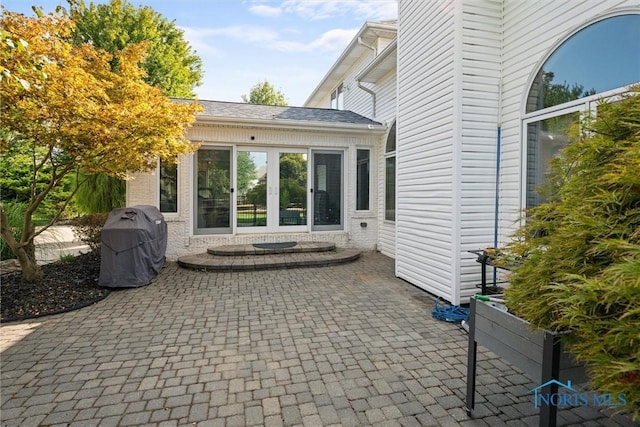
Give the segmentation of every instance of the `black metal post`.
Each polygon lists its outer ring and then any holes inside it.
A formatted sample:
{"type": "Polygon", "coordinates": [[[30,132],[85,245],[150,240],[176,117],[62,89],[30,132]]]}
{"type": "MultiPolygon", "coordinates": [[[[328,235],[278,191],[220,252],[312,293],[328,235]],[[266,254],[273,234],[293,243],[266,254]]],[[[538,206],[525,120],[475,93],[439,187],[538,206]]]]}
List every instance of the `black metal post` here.
{"type": "Polygon", "coordinates": [[[475,323],[476,301],[473,297],[470,301],[469,324],[469,329],[468,333],[469,337],[468,344],[467,379],[466,410],[468,415],[471,416],[475,405],[475,394],[476,372],[477,344],[475,340],[475,323]]]}
{"type": "MultiPolygon", "coordinates": [[[[545,384],[552,380],[559,380],[561,345],[560,338],[548,331],[545,331],[543,347],[542,373],[541,384],[545,384]]],[[[549,404],[540,406],[539,427],[556,427],[557,419],[557,405],[549,404]]],[[[543,389],[547,389],[550,395],[557,394],[558,390],[558,383],[553,382],[543,389]]]]}

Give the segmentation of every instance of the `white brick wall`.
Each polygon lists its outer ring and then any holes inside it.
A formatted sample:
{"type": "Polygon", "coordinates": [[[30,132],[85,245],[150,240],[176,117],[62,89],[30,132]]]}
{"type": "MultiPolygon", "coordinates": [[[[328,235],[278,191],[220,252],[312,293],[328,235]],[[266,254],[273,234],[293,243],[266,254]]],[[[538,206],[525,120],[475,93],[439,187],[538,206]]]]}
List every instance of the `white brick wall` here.
{"type": "MultiPolygon", "coordinates": [[[[376,190],[372,189],[371,210],[365,213],[355,211],[356,148],[370,148],[372,152],[372,163],[376,152],[376,146],[382,137],[380,131],[351,132],[327,129],[327,131],[312,130],[306,131],[298,130],[292,131],[251,127],[207,125],[200,123],[189,129],[188,137],[196,143],[207,145],[270,147],[274,146],[304,148],[331,149],[343,149],[345,158],[345,201],[344,230],[339,231],[236,234],[194,235],[192,215],[193,206],[192,189],[194,158],[193,154],[180,157],[178,167],[178,184],[179,190],[178,213],[164,213],[169,232],[168,240],[167,259],[173,260],[183,255],[205,252],[207,248],[220,245],[265,242],[302,241],[330,241],[341,247],[356,247],[366,249],[375,249],[377,240],[377,206],[375,202],[376,190]],[[366,227],[360,226],[363,222],[367,223],[366,227]]],[[[127,182],[127,205],[147,204],[157,206],[159,185],[157,170],[152,172],[135,174],[133,178],[127,182]]],[[[371,184],[378,182],[375,174],[376,168],[372,167],[371,184]]]]}

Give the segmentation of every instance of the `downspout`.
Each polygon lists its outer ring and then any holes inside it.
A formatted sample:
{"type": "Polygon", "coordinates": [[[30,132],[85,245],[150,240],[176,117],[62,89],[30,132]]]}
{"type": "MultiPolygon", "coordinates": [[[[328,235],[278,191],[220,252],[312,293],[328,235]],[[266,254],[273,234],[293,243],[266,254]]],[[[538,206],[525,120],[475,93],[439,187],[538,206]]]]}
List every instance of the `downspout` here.
{"type": "MultiPolygon", "coordinates": [[[[356,80],[358,88],[359,88],[371,95],[372,99],[372,117],[375,118],[376,116],[376,93],[372,90],[363,85],[361,81],[358,79],[356,80]]],[[[373,46],[366,44],[362,39],[362,37],[358,37],[358,43],[363,46],[372,50],[374,54],[374,59],[377,55],[377,49],[373,46]]]]}
{"type": "MultiPolygon", "coordinates": [[[[499,79],[498,86],[498,109],[496,155],[495,193],[494,208],[495,209],[494,216],[494,235],[493,248],[498,248],[499,209],[500,174],[501,154],[501,135],[502,91],[502,79],[499,79]]],[[[493,286],[497,287],[497,269],[493,268],[493,286]]]]}

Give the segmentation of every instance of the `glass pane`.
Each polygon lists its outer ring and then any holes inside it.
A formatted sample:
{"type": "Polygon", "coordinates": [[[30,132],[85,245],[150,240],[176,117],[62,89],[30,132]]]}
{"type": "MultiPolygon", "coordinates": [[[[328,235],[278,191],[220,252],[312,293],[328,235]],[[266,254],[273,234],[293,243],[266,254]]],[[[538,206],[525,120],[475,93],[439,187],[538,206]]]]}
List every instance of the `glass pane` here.
{"type": "Polygon", "coordinates": [[[386,153],[392,152],[396,151],[396,122],[394,122],[389,132],[387,139],[385,150],[386,153]]]}
{"type": "Polygon", "coordinates": [[[160,186],[159,184],[160,200],[159,198],[161,212],[173,213],[177,212],[177,164],[168,163],[168,162],[160,160],[160,186]]]}
{"type": "Polygon", "coordinates": [[[343,86],[341,83],[337,89],[337,109],[343,109],[344,107],[344,99],[343,86]]]}
{"type": "Polygon", "coordinates": [[[360,149],[357,152],[357,172],[356,195],[356,210],[369,210],[370,172],[370,150],[360,149]]]}
{"type": "Polygon", "coordinates": [[[580,118],[580,112],[571,113],[531,123],[527,127],[527,160],[526,207],[529,208],[545,202],[545,195],[540,192],[549,181],[549,168],[551,160],[558,155],[559,151],[569,143],[569,130],[580,118]]]}
{"type": "Polygon", "coordinates": [[[611,17],[593,24],[579,31],[562,44],[543,65],[531,87],[527,102],[527,112],[535,111],[634,83],[640,82],[640,15],[635,14],[611,17]]]}
{"type": "MultiPolygon", "coordinates": [[[[314,153],[314,225],[325,226],[341,226],[342,180],[342,153],[314,153]]],[[[339,229],[342,227],[330,227],[333,229],[339,229]]]]}
{"type": "Polygon", "coordinates": [[[231,192],[230,190],[231,162],[230,149],[200,149],[197,154],[197,228],[230,228],[230,222],[231,192]]]}
{"type": "Polygon", "coordinates": [[[282,226],[307,225],[307,155],[303,153],[279,153],[279,225],[282,226]]]}
{"type": "Polygon", "coordinates": [[[395,221],[395,198],[396,188],[395,179],[396,159],[394,155],[393,157],[385,158],[385,220],[391,221],[395,221]]]}
{"type": "Polygon", "coordinates": [[[263,227],[267,225],[267,153],[259,151],[239,151],[237,159],[237,187],[238,191],[237,204],[237,227],[263,227]]]}

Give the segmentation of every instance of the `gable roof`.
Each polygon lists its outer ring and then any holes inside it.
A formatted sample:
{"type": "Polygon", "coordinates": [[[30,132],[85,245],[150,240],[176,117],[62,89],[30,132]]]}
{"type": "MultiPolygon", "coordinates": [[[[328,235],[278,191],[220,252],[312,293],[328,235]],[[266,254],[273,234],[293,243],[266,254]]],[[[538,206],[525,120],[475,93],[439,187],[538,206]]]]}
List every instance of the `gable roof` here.
{"type": "Polygon", "coordinates": [[[386,20],[384,21],[366,21],[359,31],[307,99],[303,105],[313,105],[325,96],[339,84],[344,78],[344,74],[366,53],[370,53],[370,49],[362,45],[360,41],[369,44],[375,43],[378,38],[395,39],[397,35],[397,20],[386,20]]]}
{"type": "MultiPolygon", "coordinates": [[[[197,121],[213,121],[238,123],[283,126],[295,125],[300,126],[353,127],[366,129],[385,128],[382,124],[348,110],[341,110],[316,108],[264,105],[218,101],[198,100],[197,102],[205,108],[197,116],[197,121]]],[[[174,99],[175,102],[194,102],[189,99],[174,99]]]]}

